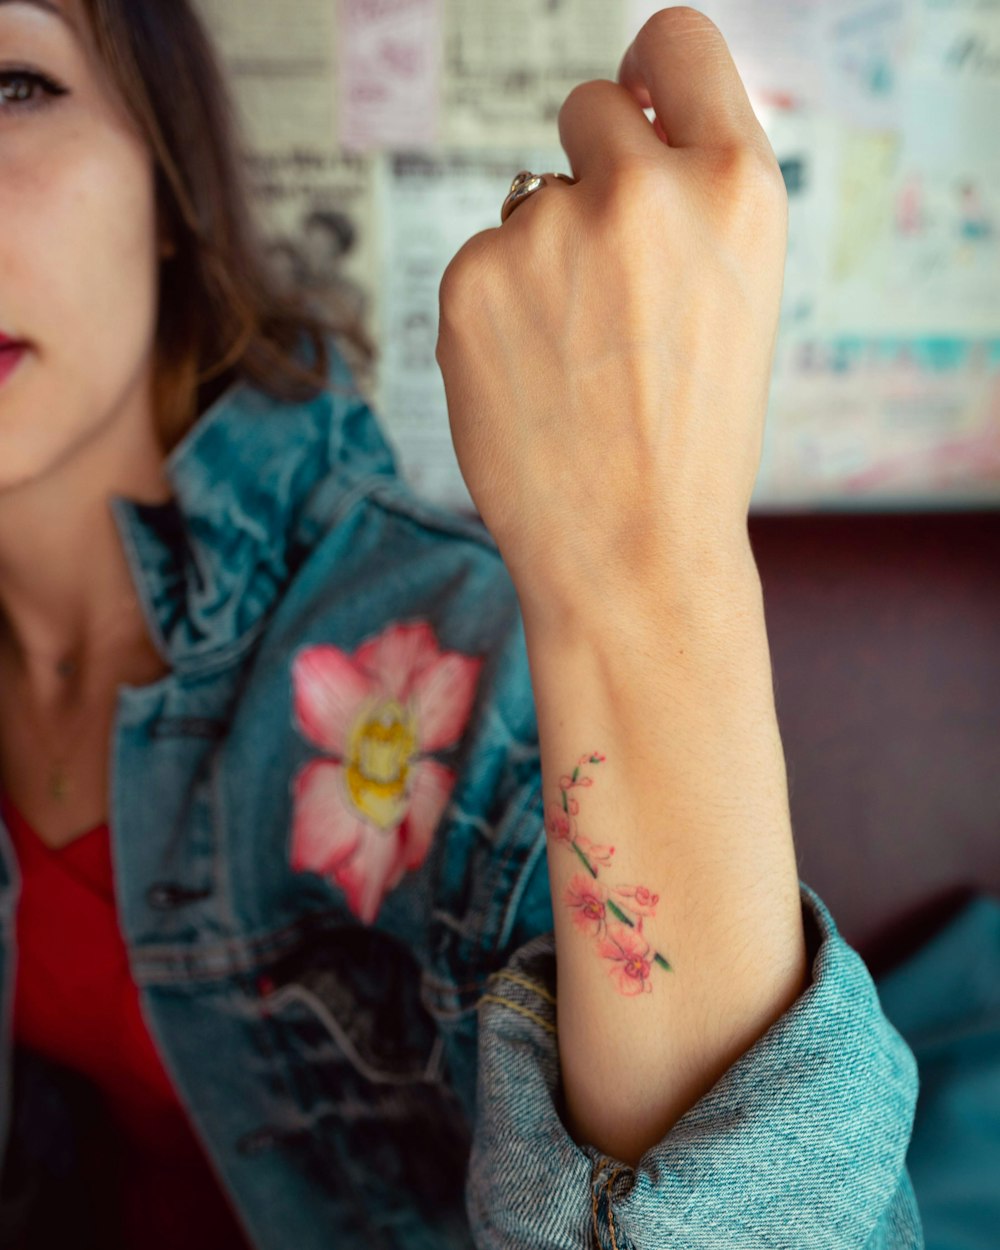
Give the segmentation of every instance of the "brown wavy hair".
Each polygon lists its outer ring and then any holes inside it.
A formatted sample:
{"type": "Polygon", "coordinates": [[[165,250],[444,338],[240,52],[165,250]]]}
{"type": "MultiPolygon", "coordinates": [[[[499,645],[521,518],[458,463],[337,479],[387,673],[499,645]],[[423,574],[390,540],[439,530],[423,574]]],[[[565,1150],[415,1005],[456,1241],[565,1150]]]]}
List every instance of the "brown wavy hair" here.
{"type": "Polygon", "coordinates": [[[175,251],[161,263],[154,396],[158,434],[168,452],[207,406],[232,382],[242,377],[279,400],[307,401],[328,385],[328,334],[345,335],[369,362],[378,351],[357,318],[338,320],[336,331],[301,293],[286,293],[268,264],[241,153],[244,139],[226,74],[210,36],[188,0],[82,0],[99,56],[154,157],[159,230],[173,244],[175,251]],[[300,360],[304,337],[312,364],[300,360]]]}

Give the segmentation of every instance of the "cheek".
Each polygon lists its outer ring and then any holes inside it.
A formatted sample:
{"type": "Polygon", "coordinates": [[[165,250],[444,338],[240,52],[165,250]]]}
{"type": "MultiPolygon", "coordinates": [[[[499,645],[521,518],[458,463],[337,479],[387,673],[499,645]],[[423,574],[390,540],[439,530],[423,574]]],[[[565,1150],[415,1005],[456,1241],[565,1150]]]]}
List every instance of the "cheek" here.
{"type": "Polygon", "coordinates": [[[143,351],[154,328],[157,273],[152,171],[142,153],[115,136],[81,151],[52,171],[49,191],[34,228],[36,265],[44,271],[38,277],[55,298],[36,310],[51,338],[51,350],[80,357],[86,344],[86,356],[110,364],[110,357],[143,351]]]}
{"type": "Polygon", "coordinates": [[[45,387],[45,395],[33,392],[31,403],[56,412],[71,392],[96,418],[112,406],[142,366],[155,334],[158,259],[156,252],[153,170],[141,146],[111,129],[90,133],[76,128],[50,142],[18,143],[19,151],[0,147],[0,221],[0,314],[3,324],[35,344],[33,386],[45,387]]]}
{"type": "Polygon", "coordinates": [[[155,338],[158,273],[153,170],[142,148],[116,131],[72,129],[50,142],[12,142],[0,134],[0,324],[35,346],[20,374],[0,390],[0,483],[10,474],[34,473],[100,425],[123,405],[130,407],[149,367],[155,338]]]}

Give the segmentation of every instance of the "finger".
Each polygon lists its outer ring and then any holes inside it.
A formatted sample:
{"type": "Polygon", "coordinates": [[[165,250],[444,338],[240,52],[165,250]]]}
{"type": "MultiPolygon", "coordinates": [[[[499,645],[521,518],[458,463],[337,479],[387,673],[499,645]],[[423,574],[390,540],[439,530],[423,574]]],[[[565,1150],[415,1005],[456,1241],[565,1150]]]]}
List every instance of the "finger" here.
{"type": "Polygon", "coordinates": [[[646,21],[625,53],[618,72],[618,80],[631,93],[641,107],[652,107],[671,147],[728,147],[767,142],[727,45],[719,29],[704,13],[684,5],[660,10],[646,21]]]}
{"type": "Polygon", "coordinates": [[[634,95],[620,84],[607,79],[595,79],[575,86],[566,98],[557,117],[560,141],[570,161],[574,176],[579,179],[592,171],[606,172],[635,157],[653,155],[662,159],[664,146],[634,95]]]}

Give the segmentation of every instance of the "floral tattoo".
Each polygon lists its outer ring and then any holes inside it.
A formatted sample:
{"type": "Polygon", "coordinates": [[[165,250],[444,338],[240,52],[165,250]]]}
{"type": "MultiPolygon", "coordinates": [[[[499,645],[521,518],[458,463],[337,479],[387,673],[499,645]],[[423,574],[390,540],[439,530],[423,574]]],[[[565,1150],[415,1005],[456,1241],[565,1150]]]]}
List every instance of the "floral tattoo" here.
{"type": "Polygon", "coordinates": [[[559,777],[560,799],[549,802],[544,826],[555,841],[579,857],[589,876],[577,871],[567,886],[563,899],[572,910],[574,922],[586,934],[598,940],[598,954],[610,963],[609,972],[621,993],[630,996],[652,991],[650,979],[654,962],[670,972],[672,965],[657,951],[653,951],[643,935],[643,918],[653,916],[660,896],[642,885],[599,886],[596,882],[599,870],[610,865],[615,846],[597,844],[576,830],[579,800],[570,796],[571,789],[591,787],[594,778],[580,775],[584,765],[602,763],[607,757],[597,751],[581,756],[573,772],[559,777]]]}

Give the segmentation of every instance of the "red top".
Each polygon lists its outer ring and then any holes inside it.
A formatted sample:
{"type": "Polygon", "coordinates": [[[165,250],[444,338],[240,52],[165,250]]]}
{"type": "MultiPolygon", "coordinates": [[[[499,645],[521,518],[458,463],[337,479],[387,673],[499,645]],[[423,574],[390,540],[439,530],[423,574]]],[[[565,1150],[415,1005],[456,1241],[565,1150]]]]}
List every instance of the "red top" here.
{"type": "Polygon", "coordinates": [[[16,920],[17,964],[14,1003],[15,1041],[86,1076],[99,1089],[120,1146],[118,1194],[126,1247],[137,1250],[247,1250],[248,1245],[175,1092],[141,1015],[138,991],[130,973],[115,906],[109,827],[102,822],[60,849],[48,848],[4,794],[0,794],[0,811],[10,831],[23,879],[16,920]]]}

